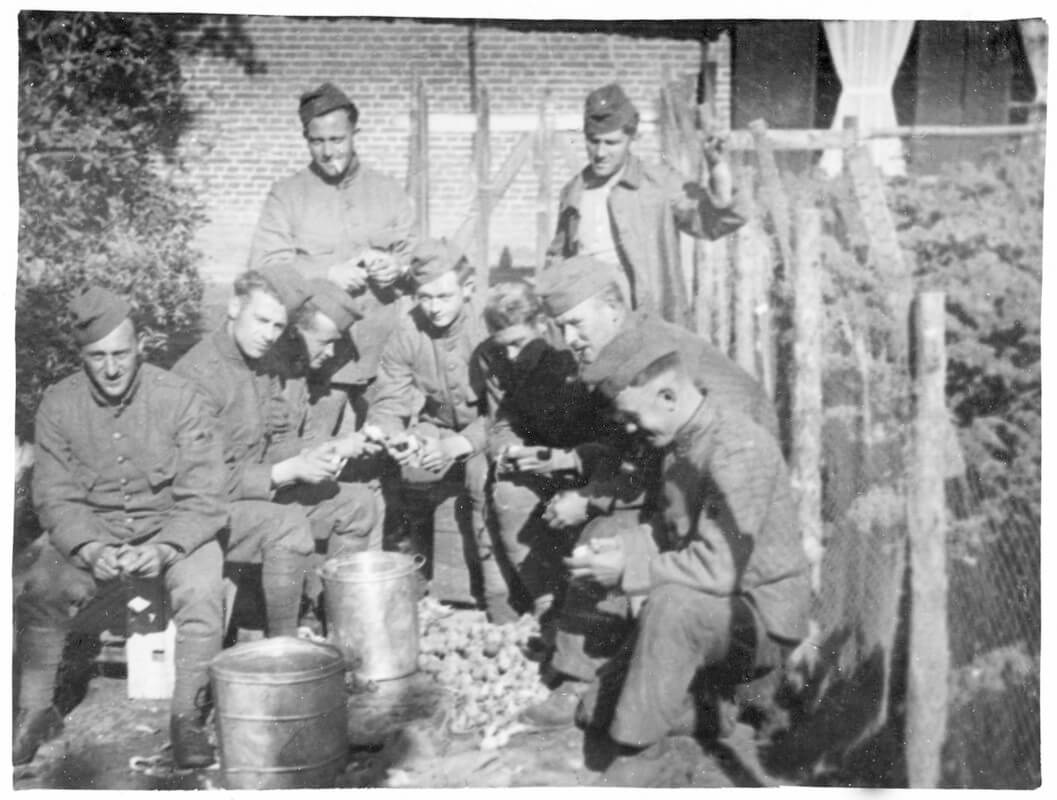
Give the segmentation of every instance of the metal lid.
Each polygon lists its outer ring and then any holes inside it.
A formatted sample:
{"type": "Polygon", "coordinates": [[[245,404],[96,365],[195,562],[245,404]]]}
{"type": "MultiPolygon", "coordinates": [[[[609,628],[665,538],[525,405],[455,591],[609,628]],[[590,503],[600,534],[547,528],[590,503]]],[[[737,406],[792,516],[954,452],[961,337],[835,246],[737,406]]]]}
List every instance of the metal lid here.
{"type": "Polygon", "coordinates": [[[208,665],[212,677],[236,678],[244,682],[277,683],[286,683],[323,678],[333,673],[344,671],[344,659],[341,651],[331,645],[293,637],[284,636],[266,639],[235,646],[217,655],[208,665]]]}

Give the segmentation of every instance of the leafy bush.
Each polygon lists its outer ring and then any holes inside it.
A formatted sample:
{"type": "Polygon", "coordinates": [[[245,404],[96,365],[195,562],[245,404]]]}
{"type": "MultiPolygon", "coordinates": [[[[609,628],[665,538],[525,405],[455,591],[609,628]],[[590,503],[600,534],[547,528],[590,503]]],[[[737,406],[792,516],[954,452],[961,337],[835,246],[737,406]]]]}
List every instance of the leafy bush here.
{"type": "Polygon", "coordinates": [[[163,363],[171,359],[173,347],[195,336],[202,291],[191,241],[203,217],[190,187],[180,183],[183,172],[177,144],[191,117],[182,96],[181,56],[205,49],[234,59],[250,70],[258,67],[235,18],[202,16],[49,12],[22,12],[19,17],[20,58],[18,152],[20,205],[19,248],[16,287],[16,433],[29,436],[32,416],[44,388],[76,368],[77,361],[64,310],[70,297],[88,282],[107,286],[130,296],[147,337],[148,356],[163,363]]]}

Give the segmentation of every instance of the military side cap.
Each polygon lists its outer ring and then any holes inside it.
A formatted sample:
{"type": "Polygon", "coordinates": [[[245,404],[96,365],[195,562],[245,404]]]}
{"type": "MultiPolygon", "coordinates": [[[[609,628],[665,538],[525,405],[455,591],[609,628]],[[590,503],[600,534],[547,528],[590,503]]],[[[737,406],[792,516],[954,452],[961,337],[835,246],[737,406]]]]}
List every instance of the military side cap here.
{"type": "Polygon", "coordinates": [[[537,280],[536,293],[543,302],[548,314],[553,317],[560,315],[614,284],[619,286],[621,277],[616,266],[587,256],[576,256],[552,265],[543,271],[537,280]]]}
{"type": "Polygon", "coordinates": [[[584,133],[588,135],[599,135],[613,132],[630,124],[637,124],[639,117],[638,111],[618,84],[609,84],[591,92],[586,98],[584,112],[584,133]]]}
{"type": "Polygon", "coordinates": [[[657,360],[679,351],[678,344],[663,327],[650,321],[644,321],[622,328],[614,338],[602,348],[594,362],[586,366],[581,374],[582,380],[589,385],[598,387],[606,396],[613,397],[632,384],[636,377],[657,360]]]}
{"type": "Polygon", "coordinates": [[[131,306],[125,299],[106,289],[96,286],[91,286],[70,301],[68,309],[73,318],[73,336],[78,345],[82,346],[99,341],[114,330],[130,315],[131,306]]]}
{"type": "Polygon", "coordinates": [[[310,293],[309,301],[322,313],[331,320],[341,332],[346,330],[361,317],[355,307],[353,299],[346,290],[329,280],[320,278],[314,278],[308,281],[310,293]]]}
{"type": "Polygon", "coordinates": [[[341,108],[350,108],[354,124],[358,114],[358,110],[353,102],[349,99],[347,95],[330,82],[325,82],[318,87],[302,94],[300,98],[299,113],[302,125],[306,127],[313,118],[341,108]]]}
{"type": "Polygon", "coordinates": [[[416,244],[411,254],[409,272],[410,277],[416,286],[422,286],[440,277],[445,273],[458,267],[460,263],[464,260],[465,256],[445,240],[431,239],[425,239],[416,244]]]}
{"type": "Polygon", "coordinates": [[[260,268],[258,272],[274,290],[280,301],[287,310],[288,314],[293,314],[308,298],[310,290],[303,276],[292,266],[284,264],[277,264],[260,268]]]}

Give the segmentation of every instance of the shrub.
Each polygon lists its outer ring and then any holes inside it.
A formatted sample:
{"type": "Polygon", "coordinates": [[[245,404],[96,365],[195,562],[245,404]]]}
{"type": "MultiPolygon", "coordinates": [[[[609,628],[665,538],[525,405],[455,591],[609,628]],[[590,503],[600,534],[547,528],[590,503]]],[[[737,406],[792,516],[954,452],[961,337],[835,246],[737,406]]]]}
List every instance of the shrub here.
{"type": "Polygon", "coordinates": [[[98,283],[130,296],[147,339],[148,357],[166,363],[176,343],[186,341],[196,333],[202,288],[191,239],[204,218],[189,186],[181,184],[183,165],[176,145],[190,118],[182,93],[181,57],[202,49],[231,57],[250,70],[258,67],[235,19],[186,15],[22,12],[19,17],[19,248],[16,285],[16,432],[26,438],[43,388],[76,368],[76,352],[68,330],[65,308],[70,296],[87,283],[98,283]]]}

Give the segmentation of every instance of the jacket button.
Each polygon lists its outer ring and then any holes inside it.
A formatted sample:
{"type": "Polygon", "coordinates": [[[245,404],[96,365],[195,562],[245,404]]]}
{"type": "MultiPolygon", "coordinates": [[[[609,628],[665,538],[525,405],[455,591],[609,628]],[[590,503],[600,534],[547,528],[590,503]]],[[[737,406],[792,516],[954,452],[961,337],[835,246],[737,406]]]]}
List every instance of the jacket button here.
{"type": "Polygon", "coordinates": [[[114,432],[112,437],[116,440],[122,438],[122,434],[119,432],[114,432]]]}
{"type": "Polygon", "coordinates": [[[119,455],[116,459],[118,463],[123,463],[126,459],[126,457],[122,455],[119,455]]]}

